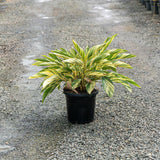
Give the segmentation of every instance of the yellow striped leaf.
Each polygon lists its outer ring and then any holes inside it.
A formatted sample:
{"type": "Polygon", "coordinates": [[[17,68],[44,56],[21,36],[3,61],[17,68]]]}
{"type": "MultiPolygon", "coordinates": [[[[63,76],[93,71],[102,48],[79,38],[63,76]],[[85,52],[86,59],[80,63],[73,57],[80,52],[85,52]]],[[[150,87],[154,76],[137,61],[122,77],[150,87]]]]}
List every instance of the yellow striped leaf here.
{"type": "Polygon", "coordinates": [[[95,87],[95,83],[96,85],[95,81],[90,82],[92,83],[86,83],[86,89],[89,94],[91,94],[91,93],[95,87]]]}
{"type": "Polygon", "coordinates": [[[114,86],[112,81],[107,77],[102,77],[102,84],[104,89],[108,96],[112,97],[114,92],[114,86]]]}
{"type": "Polygon", "coordinates": [[[73,81],[71,85],[73,90],[78,87],[81,81],[81,79],[76,79],[78,80],[73,81]]]}
{"type": "Polygon", "coordinates": [[[50,77],[43,82],[43,88],[44,88],[48,85],[56,79],[54,78],[58,78],[56,77],[58,76],[54,75],[50,77]]]}

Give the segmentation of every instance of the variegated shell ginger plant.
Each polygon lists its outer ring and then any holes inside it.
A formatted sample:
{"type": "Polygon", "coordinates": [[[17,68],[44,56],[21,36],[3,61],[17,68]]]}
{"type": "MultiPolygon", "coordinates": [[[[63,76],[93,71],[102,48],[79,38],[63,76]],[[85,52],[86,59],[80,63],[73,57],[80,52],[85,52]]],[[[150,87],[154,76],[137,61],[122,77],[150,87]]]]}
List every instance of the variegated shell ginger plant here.
{"type": "Polygon", "coordinates": [[[127,50],[121,49],[106,49],[117,35],[111,36],[113,37],[108,37],[102,44],[94,46],[90,48],[87,46],[84,50],[73,40],[74,49],[68,50],[62,48],[54,50],[49,53],[49,56],[43,55],[44,58],[38,59],[34,59],[37,61],[32,65],[41,66],[46,66],[42,70],[37,73],[28,79],[39,78],[43,78],[42,87],[43,97],[42,102],[44,101],[47,95],[54,91],[55,87],[56,88],[60,89],[61,82],[65,82],[65,86],[64,89],[71,90],[76,93],[86,92],[89,94],[91,94],[95,87],[97,81],[101,80],[104,89],[108,96],[112,97],[114,90],[114,86],[113,82],[120,83],[125,87],[131,92],[132,90],[130,84],[134,85],[140,88],[140,86],[133,80],[121,74],[117,73],[117,67],[122,67],[132,69],[130,65],[119,60],[124,59],[135,57],[135,55],[127,53],[126,54],[127,50]]]}

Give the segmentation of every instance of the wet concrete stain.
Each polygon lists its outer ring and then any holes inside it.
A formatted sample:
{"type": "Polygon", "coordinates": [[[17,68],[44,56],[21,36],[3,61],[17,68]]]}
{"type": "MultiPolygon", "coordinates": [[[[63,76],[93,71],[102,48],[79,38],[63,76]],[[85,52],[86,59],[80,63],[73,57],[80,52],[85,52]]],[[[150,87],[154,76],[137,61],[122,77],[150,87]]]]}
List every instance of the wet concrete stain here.
{"type": "Polygon", "coordinates": [[[7,7],[7,5],[6,5],[1,2],[5,2],[5,0],[0,0],[0,12],[4,12],[7,7]]]}
{"type": "Polygon", "coordinates": [[[0,3],[5,1],[7,0],[0,0],[0,3]]]}
{"type": "Polygon", "coordinates": [[[0,2],[0,13],[3,12],[4,12],[7,7],[7,5],[2,5],[0,2]]]}
{"type": "Polygon", "coordinates": [[[44,2],[48,2],[52,0],[35,0],[35,2],[43,3],[44,2]]]}
{"type": "Polygon", "coordinates": [[[6,153],[15,149],[14,147],[7,145],[0,145],[0,155],[2,153],[6,153]]]}

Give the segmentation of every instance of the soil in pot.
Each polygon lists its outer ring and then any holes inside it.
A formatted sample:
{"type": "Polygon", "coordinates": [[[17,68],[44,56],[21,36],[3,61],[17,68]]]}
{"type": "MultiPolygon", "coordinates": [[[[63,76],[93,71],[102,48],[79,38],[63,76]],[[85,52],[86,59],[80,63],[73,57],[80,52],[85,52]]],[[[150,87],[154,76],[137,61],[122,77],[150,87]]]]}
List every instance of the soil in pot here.
{"type": "Polygon", "coordinates": [[[72,91],[68,91],[64,90],[64,93],[66,97],[67,107],[67,109],[68,121],[74,124],[74,123],[81,124],[89,123],[93,121],[94,119],[95,104],[96,100],[96,96],[98,92],[96,89],[90,94],[87,93],[83,93],[77,94],[72,91]]]}

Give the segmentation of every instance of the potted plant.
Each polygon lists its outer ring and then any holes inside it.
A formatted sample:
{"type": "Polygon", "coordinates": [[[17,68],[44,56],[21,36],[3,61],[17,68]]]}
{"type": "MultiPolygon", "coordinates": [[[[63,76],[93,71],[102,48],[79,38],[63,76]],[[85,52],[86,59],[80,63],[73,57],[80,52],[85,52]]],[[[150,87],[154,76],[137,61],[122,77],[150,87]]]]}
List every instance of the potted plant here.
{"type": "Polygon", "coordinates": [[[147,10],[151,10],[151,7],[150,0],[145,0],[146,4],[146,8],[147,10]]]}
{"type": "Polygon", "coordinates": [[[158,0],[150,0],[152,13],[154,14],[158,14],[158,0]]]}
{"type": "Polygon", "coordinates": [[[142,5],[145,5],[145,0],[141,0],[140,3],[142,3],[142,5]]]}
{"type": "Polygon", "coordinates": [[[159,0],[158,7],[159,17],[160,15],[160,0],[159,0]]]}
{"type": "Polygon", "coordinates": [[[62,48],[54,50],[49,53],[49,56],[43,55],[43,58],[37,59],[33,65],[40,66],[46,66],[44,68],[34,75],[30,77],[30,79],[37,78],[43,78],[42,88],[43,96],[42,101],[43,103],[47,95],[54,91],[55,87],[59,89],[62,81],[64,86],[63,90],[66,97],[67,102],[67,106],[68,120],[72,123],[86,123],[93,122],[94,118],[95,98],[98,92],[96,88],[96,82],[101,81],[104,89],[108,96],[112,97],[114,90],[114,83],[121,83],[125,87],[131,92],[132,90],[130,84],[140,87],[135,81],[121,74],[117,73],[117,67],[133,68],[128,64],[120,60],[123,59],[135,57],[135,55],[127,53],[126,54],[127,50],[121,49],[106,49],[117,35],[107,38],[102,44],[94,46],[90,48],[87,46],[84,50],[73,40],[74,49],[68,50],[62,48]]]}

